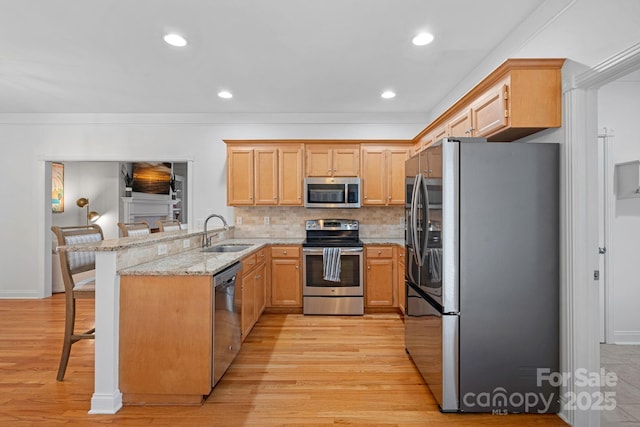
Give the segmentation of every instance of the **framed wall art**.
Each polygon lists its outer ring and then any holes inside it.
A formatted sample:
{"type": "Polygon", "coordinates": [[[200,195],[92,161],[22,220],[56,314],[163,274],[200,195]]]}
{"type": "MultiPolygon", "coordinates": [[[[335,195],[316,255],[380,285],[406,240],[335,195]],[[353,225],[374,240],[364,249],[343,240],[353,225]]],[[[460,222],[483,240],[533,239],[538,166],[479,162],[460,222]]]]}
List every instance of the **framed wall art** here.
{"type": "Polygon", "coordinates": [[[55,213],[60,213],[64,212],[64,164],[60,163],[52,163],[52,190],[51,194],[52,212],[55,213]]]}

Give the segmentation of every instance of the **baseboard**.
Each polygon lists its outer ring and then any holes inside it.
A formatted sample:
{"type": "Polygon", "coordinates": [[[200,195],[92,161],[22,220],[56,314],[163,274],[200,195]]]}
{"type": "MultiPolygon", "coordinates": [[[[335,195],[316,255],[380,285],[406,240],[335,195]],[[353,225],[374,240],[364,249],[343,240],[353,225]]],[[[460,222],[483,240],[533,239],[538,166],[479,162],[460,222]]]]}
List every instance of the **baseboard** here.
{"type": "Polygon", "coordinates": [[[0,290],[0,299],[41,299],[42,297],[38,291],[32,290],[26,291],[28,290],[0,290]]]}
{"type": "Polygon", "coordinates": [[[640,344],[640,331],[614,331],[614,339],[612,343],[622,345],[636,345],[640,344]]]}

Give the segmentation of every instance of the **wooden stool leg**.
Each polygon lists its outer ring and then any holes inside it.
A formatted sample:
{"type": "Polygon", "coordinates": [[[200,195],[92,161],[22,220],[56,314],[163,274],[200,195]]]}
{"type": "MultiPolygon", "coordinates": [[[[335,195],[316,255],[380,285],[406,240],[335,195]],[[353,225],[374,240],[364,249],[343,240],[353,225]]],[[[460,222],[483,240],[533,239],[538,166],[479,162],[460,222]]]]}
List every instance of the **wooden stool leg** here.
{"type": "Polygon", "coordinates": [[[74,332],[75,318],[75,299],[72,297],[67,299],[66,304],[65,325],[65,329],[63,346],[60,363],[57,376],[57,381],[63,381],[68,363],[72,342],[72,336],[74,332]]]}

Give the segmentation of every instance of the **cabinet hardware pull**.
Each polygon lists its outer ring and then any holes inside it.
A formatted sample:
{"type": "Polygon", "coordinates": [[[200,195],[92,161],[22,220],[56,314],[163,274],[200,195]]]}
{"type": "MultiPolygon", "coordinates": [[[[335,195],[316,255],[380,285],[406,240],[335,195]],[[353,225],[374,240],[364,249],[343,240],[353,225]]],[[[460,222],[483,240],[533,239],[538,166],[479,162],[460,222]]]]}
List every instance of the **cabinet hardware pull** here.
{"type": "Polygon", "coordinates": [[[283,254],[286,255],[287,253],[286,249],[284,252],[283,250],[283,254]]]}
{"type": "Polygon", "coordinates": [[[371,270],[371,268],[369,264],[367,267],[368,270],[371,270]]]}
{"type": "Polygon", "coordinates": [[[299,269],[299,266],[297,265],[294,267],[297,269],[299,269]]]}

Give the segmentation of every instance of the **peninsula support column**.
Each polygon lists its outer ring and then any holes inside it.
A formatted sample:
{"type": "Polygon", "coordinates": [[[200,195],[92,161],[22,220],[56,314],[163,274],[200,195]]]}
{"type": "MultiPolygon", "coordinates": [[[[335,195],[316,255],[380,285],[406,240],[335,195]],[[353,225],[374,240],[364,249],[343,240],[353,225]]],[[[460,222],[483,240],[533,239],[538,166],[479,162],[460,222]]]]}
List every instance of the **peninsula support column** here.
{"type": "Polygon", "coordinates": [[[96,283],[95,306],[95,373],[94,393],[91,400],[90,414],[115,414],[122,406],[122,395],[119,389],[119,278],[117,274],[117,251],[109,251],[107,252],[96,252],[96,283]]]}

